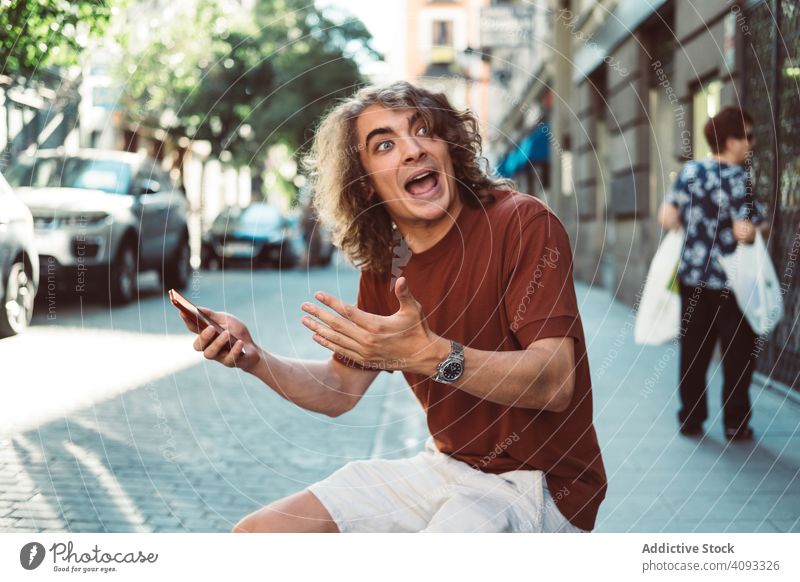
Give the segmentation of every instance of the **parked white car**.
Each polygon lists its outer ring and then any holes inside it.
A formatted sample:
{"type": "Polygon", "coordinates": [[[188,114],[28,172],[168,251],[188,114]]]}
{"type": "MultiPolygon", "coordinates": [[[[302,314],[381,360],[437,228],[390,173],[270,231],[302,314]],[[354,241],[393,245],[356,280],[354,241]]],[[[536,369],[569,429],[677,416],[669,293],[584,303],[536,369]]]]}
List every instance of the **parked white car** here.
{"type": "Polygon", "coordinates": [[[39,278],[39,263],[34,238],[33,219],[31,213],[25,205],[15,194],[0,173],[0,306],[0,338],[17,334],[25,330],[31,322],[39,278]]]}

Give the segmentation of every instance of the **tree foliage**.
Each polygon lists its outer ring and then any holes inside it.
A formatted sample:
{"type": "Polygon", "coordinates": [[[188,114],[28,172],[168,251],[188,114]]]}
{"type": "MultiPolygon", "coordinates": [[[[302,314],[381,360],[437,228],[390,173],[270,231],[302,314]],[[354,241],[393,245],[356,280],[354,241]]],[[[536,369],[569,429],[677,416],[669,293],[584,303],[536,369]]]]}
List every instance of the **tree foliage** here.
{"type": "Polygon", "coordinates": [[[261,0],[248,18],[236,21],[235,15],[223,14],[218,4],[210,0],[198,0],[197,8],[182,17],[173,15],[173,22],[162,22],[148,45],[134,44],[128,38],[123,69],[127,112],[136,120],[164,120],[164,112],[169,110],[173,128],[193,138],[209,140],[216,155],[227,151],[235,164],[249,164],[273,143],[285,143],[295,152],[306,144],[319,117],[336,99],[352,92],[363,81],[353,56],[357,52],[379,58],[369,44],[371,36],[361,22],[355,19],[330,17],[305,0],[261,0]]]}
{"type": "MultiPolygon", "coordinates": [[[[180,114],[190,93],[198,87],[204,69],[210,63],[214,52],[223,50],[227,45],[221,36],[222,30],[214,30],[223,19],[218,3],[213,0],[198,0],[194,2],[183,1],[167,4],[163,10],[156,13],[143,12],[143,8],[134,4],[120,22],[115,23],[115,40],[122,50],[114,72],[122,88],[123,111],[131,120],[156,125],[161,124],[165,113],[174,112],[180,114]]],[[[166,125],[173,126],[175,121],[166,119],[166,125]]]]}
{"type": "Polygon", "coordinates": [[[0,73],[14,77],[33,78],[43,69],[51,65],[71,65],[76,63],[81,52],[87,45],[92,37],[103,32],[111,17],[114,9],[110,0],[0,0],[0,73]]]}

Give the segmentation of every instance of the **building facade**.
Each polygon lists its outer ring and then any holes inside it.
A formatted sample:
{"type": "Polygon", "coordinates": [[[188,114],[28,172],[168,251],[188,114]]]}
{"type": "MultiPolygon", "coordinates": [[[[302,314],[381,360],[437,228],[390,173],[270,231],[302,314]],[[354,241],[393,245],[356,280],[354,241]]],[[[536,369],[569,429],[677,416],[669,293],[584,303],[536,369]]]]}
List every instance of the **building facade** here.
{"type": "Polygon", "coordinates": [[[756,193],[772,208],[772,232],[769,243],[784,300],[785,315],[778,327],[769,337],[759,339],[758,379],[763,382],[780,383],[800,391],[800,333],[797,328],[800,315],[800,197],[800,47],[796,39],[800,33],[800,3],[790,0],[750,2],[743,5],[741,16],[736,15],[743,34],[742,65],[742,85],[743,103],[756,120],[755,131],[758,147],[753,166],[756,193]]]}
{"type": "Polygon", "coordinates": [[[480,45],[480,10],[489,4],[489,0],[405,0],[406,19],[405,24],[405,79],[447,94],[453,105],[459,108],[469,108],[477,114],[485,136],[489,114],[488,79],[489,65],[477,49],[480,45]]]}
{"type": "MultiPolygon", "coordinates": [[[[742,107],[754,114],[757,143],[751,169],[757,198],[768,207],[773,229],[768,243],[785,298],[786,316],[774,332],[760,341],[759,378],[794,389],[800,385],[800,337],[797,326],[800,287],[797,275],[800,246],[800,107],[798,103],[800,71],[797,37],[800,27],[800,3],[790,0],[709,0],[703,3],[690,0],[555,0],[541,5],[546,26],[534,27],[534,37],[515,59],[541,63],[536,70],[515,69],[521,78],[511,85],[512,96],[496,115],[492,154],[501,172],[515,178],[522,189],[546,199],[567,226],[575,249],[575,278],[607,288],[618,299],[635,307],[641,293],[651,259],[663,234],[655,219],[658,208],[683,163],[710,155],[701,130],[707,119],[729,104],[742,107]],[[550,153],[543,163],[531,142],[514,137],[513,128],[528,135],[544,126],[550,153]]],[[[490,79],[510,65],[492,51],[490,79]]],[[[505,6],[528,3],[504,2],[505,6]]]]}
{"type": "Polygon", "coordinates": [[[552,171],[550,161],[552,134],[551,120],[556,93],[553,86],[557,62],[554,58],[552,27],[547,25],[551,12],[545,4],[524,2],[504,3],[495,2],[482,12],[482,49],[491,61],[490,103],[488,150],[497,163],[498,172],[506,177],[513,177],[522,191],[547,199],[550,193],[552,171]]]}

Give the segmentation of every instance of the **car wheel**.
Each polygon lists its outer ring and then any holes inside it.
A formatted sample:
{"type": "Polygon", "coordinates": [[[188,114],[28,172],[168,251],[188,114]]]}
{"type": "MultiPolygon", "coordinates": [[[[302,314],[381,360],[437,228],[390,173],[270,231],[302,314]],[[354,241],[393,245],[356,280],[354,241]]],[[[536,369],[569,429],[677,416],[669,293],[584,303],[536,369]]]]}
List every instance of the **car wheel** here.
{"type": "Polygon", "coordinates": [[[109,296],[112,304],[123,305],[132,301],[137,291],[138,270],[136,262],[136,256],[134,246],[130,244],[126,244],[119,252],[116,259],[110,266],[109,296]]]}
{"type": "Polygon", "coordinates": [[[0,312],[0,337],[6,337],[23,332],[30,324],[33,312],[35,293],[34,280],[30,277],[24,261],[14,263],[11,267],[8,279],[5,283],[5,291],[3,308],[0,312]]]}
{"type": "Polygon", "coordinates": [[[277,267],[280,269],[290,269],[296,267],[299,262],[299,257],[292,247],[290,240],[283,240],[285,241],[281,244],[279,256],[277,260],[277,267]]]}
{"type": "Polygon", "coordinates": [[[201,262],[201,267],[206,270],[213,271],[219,270],[221,265],[220,260],[215,251],[210,248],[204,247],[202,251],[201,262]]]}
{"type": "Polygon", "coordinates": [[[190,249],[188,240],[184,239],[175,251],[174,255],[170,261],[165,265],[161,275],[162,283],[165,291],[173,288],[177,290],[183,290],[188,286],[192,271],[191,262],[190,249]]]}

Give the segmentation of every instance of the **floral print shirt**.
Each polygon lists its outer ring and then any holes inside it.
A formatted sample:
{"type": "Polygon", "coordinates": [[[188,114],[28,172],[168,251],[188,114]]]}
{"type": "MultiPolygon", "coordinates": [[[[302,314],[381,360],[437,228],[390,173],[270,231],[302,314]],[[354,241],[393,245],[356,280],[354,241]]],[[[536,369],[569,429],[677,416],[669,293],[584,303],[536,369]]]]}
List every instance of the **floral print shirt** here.
{"type": "Polygon", "coordinates": [[[736,248],[737,243],[732,230],[733,220],[749,220],[756,224],[763,220],[764,213],[761,205],[754,200],[748,174],[741,166],[709,159],[688,162],[681,170],[671,190],[667,194],[665,201],[677,207],[685,233],[685,241],[677,275],[682,284],[694,286],[704,283],[709,289],[723,289],[727,284],[727,278],[718,260],[719,255],[732,253],[736,248]]]}

